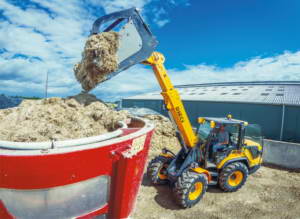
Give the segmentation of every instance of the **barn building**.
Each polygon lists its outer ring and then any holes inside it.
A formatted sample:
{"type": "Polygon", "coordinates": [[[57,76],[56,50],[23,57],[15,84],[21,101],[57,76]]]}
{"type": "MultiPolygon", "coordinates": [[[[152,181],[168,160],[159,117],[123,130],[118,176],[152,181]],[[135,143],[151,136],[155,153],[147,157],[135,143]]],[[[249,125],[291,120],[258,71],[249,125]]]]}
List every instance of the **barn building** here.
{"type": "MultiPolygon", "coordinates": [[[[193,125],[197,127],[197,119],[199,116],[212,117],[223,117],[230,113],[234,118],[248,121],[250,123],[261,124],[265,138],[294,142],[300,142],[300,81],[260,81],[258,82],[237,82],[215,83],[200,84],[180,85],[176,87],[179,91],[187,112],[193,125]]],[[[149,108],[167,116],[167,112],[164,108],[163,101],[160,91],[124,98],[121,103],[123,108],[140,107],[149,108]]]]}

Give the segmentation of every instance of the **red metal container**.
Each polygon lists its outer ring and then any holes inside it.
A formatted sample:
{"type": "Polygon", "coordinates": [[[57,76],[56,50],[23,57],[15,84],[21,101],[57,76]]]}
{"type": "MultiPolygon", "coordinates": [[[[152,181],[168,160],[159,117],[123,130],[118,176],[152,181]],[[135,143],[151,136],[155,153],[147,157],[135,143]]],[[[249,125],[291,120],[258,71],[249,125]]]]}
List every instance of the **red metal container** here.
{"type": "Polygon", "coordinates": [[[141,119],[132,119],[127,128],[122,129],[123,135],[108,140],[75,146],[68,146],[64,147],[36,150],[16,149],[16,150],[0,147],[0,219],[23,218],[110,218],[115,219],[128,217],[132,211],[138,190],[140,185],[153,131],[153,125],[141,119]]]}

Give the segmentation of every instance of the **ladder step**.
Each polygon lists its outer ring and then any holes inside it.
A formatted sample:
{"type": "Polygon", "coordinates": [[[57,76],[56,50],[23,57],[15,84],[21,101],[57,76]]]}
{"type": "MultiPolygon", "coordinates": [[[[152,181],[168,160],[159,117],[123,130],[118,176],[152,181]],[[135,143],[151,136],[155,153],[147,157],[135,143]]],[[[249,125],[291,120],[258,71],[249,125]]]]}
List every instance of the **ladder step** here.
{"type": "Polygon", "coordinates": [[[217,176],[219,175],[218,172],[210,172],[211,176],[214,176],[212,177],[217,176]]]}
{"type": "Polygon", "coordinates": [[[216,185],[219,183],[216,181],[210,181],[209,184],[209,186],[216,185]]]}

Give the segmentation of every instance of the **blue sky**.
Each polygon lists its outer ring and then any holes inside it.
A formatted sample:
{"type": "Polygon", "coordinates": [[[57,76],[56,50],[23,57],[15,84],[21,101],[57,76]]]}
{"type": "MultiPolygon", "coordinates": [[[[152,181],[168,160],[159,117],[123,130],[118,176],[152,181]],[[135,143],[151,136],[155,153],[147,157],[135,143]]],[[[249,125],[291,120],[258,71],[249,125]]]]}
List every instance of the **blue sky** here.
{"type": "MultiPolygon", "coordinates": [[[[80,60],[81,52],[94,20],[101,15],[135,6],[141,8],[144,16],[160,43],[157,49],[165,55],[167,60],[166,65],[174,84],[198,83],[232,81],[273,80],[300,80],[300,0],[226,0],[163,0],[74,0],[70,1],[52,0],[26,0],[20,1],[0,0],[0,93],[14,95],[43,96],[46,74],[49,70],[49,96],[65,96],[77,94],[81,91],[80,86],[76,81],[72,69],[74,64],[80,60]]],[[[91,92],[105,100],[113,100],[126,96],[158,89],[157,82],[149,68],[141,65],[136,65],[99,86],[91,92]]]]}
{"type": "Polygon", "coordinates": [[[173,9],[169,16],[170,22],[163,28],[155,30],[160,41],[160,49],[163,50],[169,61],[170,67],[182,68],[182,63],[192,65],[196,65],[200,63],[212,64],[222,67],[228,67],[233,65],[237,62],[258,56],[266,57],[280,54],[287,50],[294,52],[300,50],[300,1],[296,0],[291,0],[287,1],[281,0],[214,0],[204,1],[195,0],[190,2],[190,7],[177,7],[173,9]],[[179,56],[177,52],[181,52],[179,56]]]}

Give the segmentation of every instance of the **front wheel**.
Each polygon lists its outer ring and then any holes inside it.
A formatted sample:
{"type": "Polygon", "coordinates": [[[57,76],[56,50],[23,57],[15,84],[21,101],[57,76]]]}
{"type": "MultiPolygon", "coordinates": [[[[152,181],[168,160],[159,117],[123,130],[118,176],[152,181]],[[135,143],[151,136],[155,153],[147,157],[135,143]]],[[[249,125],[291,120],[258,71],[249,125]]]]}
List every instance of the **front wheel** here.
{"type": "Polygon", "coordinates": [[[158,156],[151,160],[148,166],[147,170],[147,174],[151,181],[154,185],[161,185],[166,184],[168,183],[168,179],[167,175],[166,170],[168,166],[172,160],[172,158],[162,157],[164,156],[158,156]]]}
{"type": "Polygon", "coordinates": [[[247,179],[248,175],[248,170],[247,166],[243,163],[239,162],[234,162],[234,163],[227,165],[221,172],[219,178],[219,185],[223,191],[228,192],[234,192],[241,188],[245,183],[247,179]]]}
{"type": "Polygon", "coordinates": [[[190,208],[196,204],[201,200],[205,193],[208,185],[208,181],[206,175],[188,171],[187,172],[183,172],[181,176],[180,176],[175,184],[174,188],[174,192],[175,200],[181,207],[186,208],[190,208]]]}

